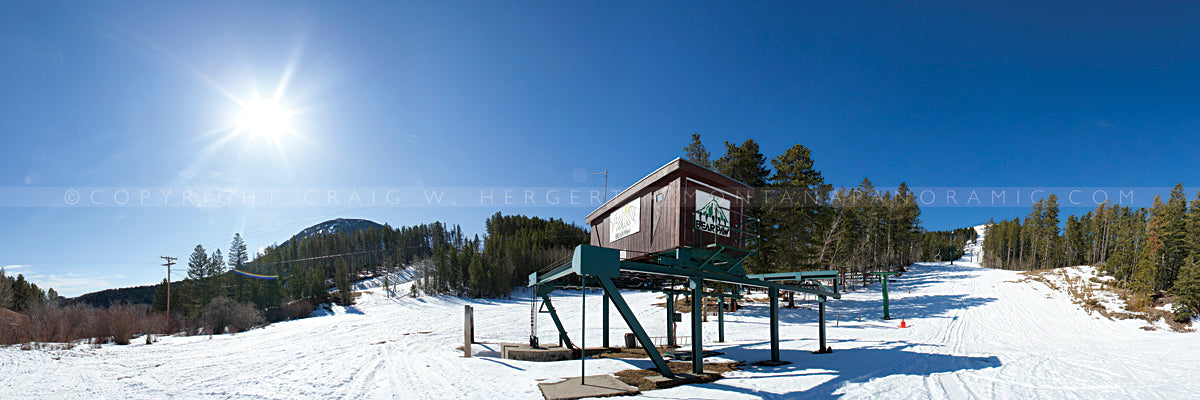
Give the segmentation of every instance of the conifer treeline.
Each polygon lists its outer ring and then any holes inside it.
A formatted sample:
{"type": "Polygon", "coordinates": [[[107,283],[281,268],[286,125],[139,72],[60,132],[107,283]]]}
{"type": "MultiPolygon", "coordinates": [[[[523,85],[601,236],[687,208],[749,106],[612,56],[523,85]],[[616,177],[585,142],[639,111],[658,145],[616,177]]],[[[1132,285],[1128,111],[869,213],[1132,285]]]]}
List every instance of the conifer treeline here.
{"type": "MultiPolygon", "coordinates": [[[[232,259],[226,263],[231,269],[223,269],[219,250],[208,256],[202,246],[197,246],[189,260],[189,277],[174,287],[173,306],[186,316],[197,316],[206,303],[217,296],[252,304],[267,311],[300,300],[313,304],[330,301],[348,304],[352,301],[350,284],[358,280],[411,268],[415,269],[419,279],[413,289],[427,293],[475,296],[500,296],[508,294],[514,286],[525,285],[528,274],[560,259],[578,244],[587,242],[587,230],[558,220],[516,215],[506,216],[498,213],[487,219],[487,236],[467,238],[459,226],[448,226],[439,222],[408,227],[393,228],[387,225],[346,233],[324,234],[294,238],[281,245],[270,246],[252,261],[237,264],[232,259]],[[231,272],[233,268],[250,274],[278,275],[279,279],[269,280],[255,279],[231,272]],[[331,295],[327,292],[332,288],[339,289],[331,295]]],[[[160,290],[154,308],[165,309],[165,290],[160,290]]]]}
{"type": "Polygon", "coordinates": [[[750,273],[762,273],[820,269],[836,269],[844,273],[858,273],[896,266],[906,266],[916,261],[931,260],[941,251],[942,256],[961,255],[961,245],[957,250],[945,249],[951,235],[925,232],[920,226],[920,210],[914,195],[904,182],[894,192],[877,190],[867,178],[858,187],[834,189],[824,182],[821,172],[814,168],[810,149],[798,143],[770,160],[770,170],[757,142],[751,139],[739,145],[725,141],[725,154],[713,161],[698,134],[693,134],[691,143],[684,148],[684,156],[693,163],[712,168],[725,175],[756,188],[758,193],[748,214],[762,221],[760,242],[751,244],[760,252],[746,261],[750,273]]]}
{"type": "Polygon", "coordinates": [[[527,285],[529,274],[557,262],[562,262],[564,257],[570,255],[576,245],[587,243],[588,234],[585,229],[565,222],[560,219],[545,219],[520,215],[505,216],[498,212],[486,220],[486,236],[482,240],[477,236],[469,240],[464,239],[459,229],[445,245],[434,249],[432,262],[422,264],[421,288],[426,292],[472,296],[506,296],[515,287],[527,285]]]}
{"type": "Polygon", "coordinates": [[[977,239],[978,233],[973,227],[966,227],[947,231],[933,231],[925,232],[923,236],[923,248],[925,252],[923,256],[923,260],[934,261],[950,261],[959,259],[965,255],[965,247],[967,243],[977,239]]]}
{"type": "MultiPolygon", "coordinates": [[[[448,229],[444,224],[438,222],[410,227],[392,228],[387,225],[349,232],[329,233],[294,238],[281,245],[271,245],[252,260],[248,260],[244,243],[239,235],[235,235],[227,261],[219,249],[210,254],[199,244],[188,259],[188,276],[172,286],[172,310],[188,318],[197,317],[212,299],[223,297],[239,303],[249,303],[268,312],[268,320],[273,312],[297,301],[315,304],[332,301],[344,304],[350,304],[350,284],[357,280],[399,270],[417,260],[430,259],[438,250],[448,248],[454,237],[461,237],[461,229],[457,227],[448,229]],[[258,279],[234,272],[235,269],[244,273],[267,276],[278,276],[278,279],[258,279]],[[330,295],[331,287],[339,290],[330,295]]],[[[166,310],[166,292],[165,281],[156,293],[154,310],[166,310]]]]}
{"type": "Polygon", "coordinates": [[[45,290],[26,280],[22,273],[14,277],[7,276],[4,269],[0,267],[0,309],[6,309],[18,312],[27,312],[51,301],[57,301],[59,296],[53,288],[45,290]]]}
{"type": "Polygon", "coordinates": [[[1016,218],[989,225],[984,246],[984,265],[995,268],[1025,270],[1087,264],[1098,266],[1101,271],[1114,277],[1118,284],[1142,295],[1173,294],[1179,296],[1181,308],[1175,313],[1191,315],[1200,307],[1200,193],[1189,205],[1182,185],[1177,183],[1165,202],[1157,195],[1150,208],[1133,209],[1125,206],[1102,204],[1081,217],[1069,216],[1060,234],[1057,198],[1053,195],[1034,204],[1031,214],[1023,221],[1016,218]]]}

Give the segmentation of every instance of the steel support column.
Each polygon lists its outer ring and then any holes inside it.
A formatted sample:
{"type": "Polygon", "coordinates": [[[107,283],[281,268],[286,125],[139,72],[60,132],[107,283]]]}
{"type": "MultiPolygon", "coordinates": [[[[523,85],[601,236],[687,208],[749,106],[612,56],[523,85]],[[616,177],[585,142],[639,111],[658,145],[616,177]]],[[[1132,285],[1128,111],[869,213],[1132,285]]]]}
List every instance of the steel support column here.
{"type": "Polygon", "coordinates": [[[724,297],[718,297],[718,342],[722,343],[725,341],[724,320],[724,297]]]}
{"type": "Polygon", "coordinates": [[[610,299],[608,294],[606,291],[602,297],[602,329],[603,333],[602,346],[606,348],[610,347],[610,331],[609,314],[610,312],[609,307],[610,299]]]}
{"type": "Polygon", "coordinates": [[[576,348],[569,338],[565,329],[552,303],[548,294],[544,294],[540,296],[543,300],[543,303],[551,317],[559,333],[559,345],[561,346],[565,344],[568,348],[574,349],[576,348]]]}
{"type": "Polygon", "coordinates": [[[882,287],[882,292],[884,313],[884,317],[883,319],[887,320],[891,319],[889,312],[889,303],[887,286],[888,280],[886,275],[881,275],[882,287]]]}
{"type": "Polygon", "coordinates": [[[813,353],[820,354],[831,353],[832,351],[826,344],[826,296],[818,296],[819,308],[819,349],[813,353]]]}
{"type": "Polygon", "coordinates": [[[693,277],[689,279],[689,285],[692,292],[691,297],[692,353],[692,363],[693,373],[698,374],[703,373],[702,318],[703,320],[703,280],[697,277],[693,277]]]}
{"type": "Polygon", "coordinates": [[[627,325],[638,339],[648,356],[662,375],[667,378],[675,378],[674,374],[671,370],[646,332],[643,328],[633,312],[620,294],[616,286],[609,277],[597,277],[597,279],[610,298],[627,325]]]}
{"type": "Polygon", "coordinates": [[[676,347],[675,317],[675,307],[676,303],[675,298],[675,294],[671,293],[667,293],[667,300],[666,309],[667,315],[666,319],[667,325],[666,329],[667,335],[667,347],[676,347]]]}
{"type": "Polygon", "coordinates": [[[771,361],[776,362],[780,362],[779,325],[779,306],[778,304],[779,292],[778,288],[773,287],[769,288],[770,317],[770,331],[771,353],[771,361]]]}

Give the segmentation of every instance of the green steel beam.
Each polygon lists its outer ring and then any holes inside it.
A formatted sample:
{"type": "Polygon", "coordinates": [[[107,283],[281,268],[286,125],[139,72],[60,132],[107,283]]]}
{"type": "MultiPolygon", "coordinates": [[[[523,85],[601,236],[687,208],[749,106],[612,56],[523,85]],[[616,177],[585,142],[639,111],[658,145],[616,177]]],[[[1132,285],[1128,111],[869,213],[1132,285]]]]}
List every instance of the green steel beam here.
{"type": "MultiPolygon", "coordinates": [[[[738,293],[709,292],[705,292],[704,297],[729,298],[741,299],[743,297],[738,293]]],[[[691,290],[663,289],[645,289],[644,291],[679,294],[691,294],[691,290]]],[[[639,290],[637,289],[628,289],[631,290],[639,290]]]]}
{"type": "Polygon", "coordinates": [[[573,273],[572,264],[568,263],[557,267],[542,275],[537,272],[531,273],[530,276],[529,286],[533,286],[539,284],[539,283],[550,282],[573,273]]]}
{"type": "Polygon", "coordinates": [[[796,281],[818,279],[838,279],[838,272],[834,270],[822,270],[820,271],[803,271],[761,274],[756,274],[746,275],[750,278],[768,280],[794,280],[796,281]]]}
{"type": "Polygon", "coordinates": [[[838,285],[840,279],[838,271],[832,270],[823,270],[819,271],[803,271],[747,275],[748,278],[780,282],[787,281],[809,281],[813,284],[817,285],[820,289],[832,292],[839,292],[838,285]],[[832,280],[833,284],[832,289],[828,288],[815,280],[832,280]]]}
{"type": "Polygon", "coordinates": [[[643,328],[633,312],[625,301],[616,286],[612,281],[610,277],[597,277],[597,279],[606,293],[608,293],[614,305],[630,329],[636,336],[649,357],[664,377],[673,379],[675,376],[643,328]]]}
{"type": "Polygon", "coordinates": [[[840,294],[830,291],[789,285],[746,277],[686,268],[676,268],[659,265],[628,261],[620,261],[621,270],[687,278],[698,277],[705,280],[729,283],[762,288],[774,288],[778,290],[812,294],[840,299],[840,294]]]}
{"type": "Polygon", "coordinates": [[[725,249],[724,247],[721,247],[711,255],[698,265],[697,269],[698,268],[702,269],[710,263],[714,261],[725,249]]]}
{"type": "MultiPolygon", "coordinates": [[[[573,273],[579,275],[592,275],[600,282],[608,296],[661,372],[670,379],[673,375],[621,295],[612,280],[624,271],[688,278],[693,298],[693,369],[702,369],[702,331],[699,301],[705,297],[717,297],[722,304],[724,297],[737,297],[736,293],[732,295],[702,293],[704,280],[768,289],[770,297],[771,360],[780,362],[779,307],[779,291],[814,294],[819,297],[821,306],[820,345],[825,350],[824,308],[827,298],[841,299],[836,284],[837,278],[836,271],[804,271],[800,273],[767,274],[749,276],[697,268],[711,262],[713,258],[698,260],[693,258],[693,248],[681,248],[666,252],[656,258],[656,264],[620,260],[619,250],[579,244],[575,250],[571,263],[559,266],[542,275],[536,273],[530,274],[530,286],[539,285],[538,293],[543,297],[560,332],[560,340],[569,340],[549,301],[548,293],[554,288],[546,289],[546,294],[542,296],[542,285],[552,286],[552,282],[573,273]],[[834,279],[835,287],[831,290],[819,284],[814,288],[785,284],[774,280],[810,281],[817,279],[834,279]]],[[[667,293],[668,329],[669,342],[674,342],[674,299],[676,290],[662,290],[667,293]]],[[[718,314],[720,325],[719,338],[724,341],[723,303],[718,314]]]]}
{"type": "Polygon", "coordinates": [[[543,306],[545,306],[553,321],[559,333],[559,344],[561,345],[565,344],[568,348],[575,349],[576,348],[569,338],[565,329],[560,319],[557,314],[548,294],[540,295],[543,300],[543,306]]]}

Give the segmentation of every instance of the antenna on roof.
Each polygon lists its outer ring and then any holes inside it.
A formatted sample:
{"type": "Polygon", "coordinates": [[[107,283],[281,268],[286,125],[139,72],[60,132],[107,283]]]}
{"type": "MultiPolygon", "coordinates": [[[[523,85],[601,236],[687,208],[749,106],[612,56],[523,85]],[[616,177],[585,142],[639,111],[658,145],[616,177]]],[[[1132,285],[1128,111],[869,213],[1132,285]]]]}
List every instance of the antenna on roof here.
{"type": "Polygon", "coordinates": [[[602,170],[604,171],[590,173],[590,175],[604,175],[604,198],[602,202],[602,204],[607,202],[607,182],[608,174],[607,169],[602,170]]]}

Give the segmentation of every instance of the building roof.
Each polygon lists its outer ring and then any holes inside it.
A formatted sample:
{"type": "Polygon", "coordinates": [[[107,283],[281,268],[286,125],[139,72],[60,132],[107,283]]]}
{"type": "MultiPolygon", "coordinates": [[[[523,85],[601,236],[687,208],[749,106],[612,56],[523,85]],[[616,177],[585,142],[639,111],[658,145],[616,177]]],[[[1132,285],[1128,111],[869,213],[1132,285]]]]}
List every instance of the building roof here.
{"type": "Polygon", "coordinates": [[[753,188],[739,181],[681,158],[676,158],[652,172],[607,201],[587,216],[586,220],[589,225],[593,225],[600,218],[616,207],[623,205],[638,194],[643,189],[678,172],[684,175],[695,178],[709,184],[724,188],[739,187],[750,189],[746,192],[753,193],[753,188]]]}

